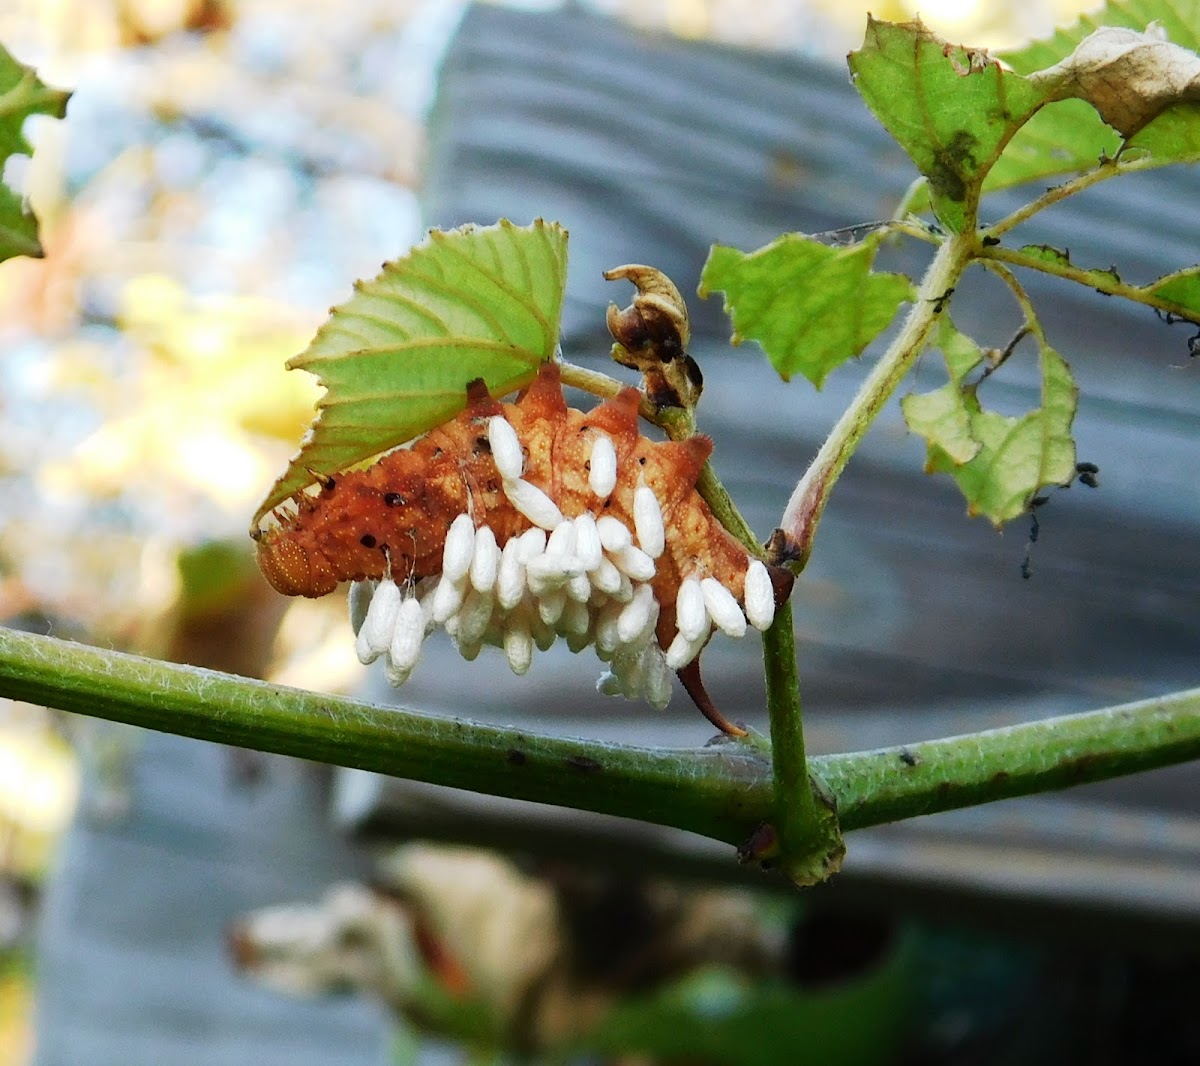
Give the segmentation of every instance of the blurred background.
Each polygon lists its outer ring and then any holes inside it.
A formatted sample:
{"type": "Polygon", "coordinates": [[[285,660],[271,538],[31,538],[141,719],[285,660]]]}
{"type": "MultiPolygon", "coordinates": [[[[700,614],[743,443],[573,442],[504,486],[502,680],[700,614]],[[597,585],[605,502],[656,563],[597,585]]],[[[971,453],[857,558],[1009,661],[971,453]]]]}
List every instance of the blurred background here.
{"type": "MultiPolygon", "coordinates": [[[[258,577],[246,532],[250,514],[307,427],[318,391],[307,376],[282,370],[352,283],[419,240],[424,226],[558,217],[573,231],[564,345],[570,358],[605,365],[604,303],[629,294],[599,280],[600,270],[632,260],[663,267],[690,295],[710,241],[753,248],[787,229],[819,230],[887,216],[912,171],[854,99],[841,57],[861,40],[865,4],[706,0],[472,7],[455,0],[53,0],[10,0],[0,12],[0,41],[50,84],[74,90],[66,122],[30,121],[36,154],[5,171],[39,212],[46,258],[0,265],[0,623],[323,690],[398,698],[354,659],[343,600],[283,601],[258,577]]],[[[661,860],[693,877],[722,878],[729,859],[692,840],[345,774],[135,732],[0,700],[0,1063],[389,1061],[388,1019],[368,1002],[298,1007],[233,975],[222,930],[241,913],[279,900],[313,898],[331,881],[370,873],[379,850],[419,835],[507,846],[538,829],[540,858],[587,850],[615,870],[661,860]],[[36,1061],[32,1002],[35,970],[41,987],[36,1061]]],[[[1081,378],[1080,457],[1101,464],[1102,492],[1059,494],[1044,511],[1031,582],[1020,581],[1026,529],[999,536],[966,519],[952,490],[920,476],[921,452],[891,412],[856,462],[795,601],[815,750],[869,747],[1138,698],[1193,683],[1200,640],[1200,511],[1187,447],[1196,445],[1200,375],[1187,362],[1186,338],[1131,310],[1046,286],[1051,337],[1081,378]]],[[[1200,830],[1192,776],[1182,770],[1066,796],[853,836],[850,864],[820,906],[888,922],[886,942],[929,977],[924,1029],[894,1053],[908,1061],[976,1061],[984,1038],[1031,1016],[1019,990],[1080,986],[1079,995],[1038,1020],[1042,1050],[1134,1047],[1155,1002],[1182,1063],[1200,1044],[1168,1008],[1197,984],[1184,959],[1120,955],[1129,942],[1194,940],[1200,920],[1200,830]],[[1119,946],[1106,958],[1011,939],[1032,917],[1089,945],[1110,934],[1119,946]],[[952,1003],[943,988],[957,981],[975,994],[952,1003]],[[947,933],[929,912],[967,923],[947,933]]],[[[717,440],[716,466],[764,535],[860,371],[846,367],[819,396],[797,382],[782,390],[756,351],[728,352],[718,305],[694,303],[698,355],[709,383],[701,420],[717,440]]],[[[708,733],[680,692],[665,716],[594,695],[595,666],[554,649],[519,683],[494,659],[461,671],[449,645],[434,650],[400,698],[414,707],[529,722],[532,728],[667,743],[703,743],[708,733]]],[[[1200,224],[1172,207],[1199,193],[1194,175],[1168,174],[1070,206],[1036,236],[1142,281],[1196,261],[1200,224]]],[[[999,49],[1050,31],[1085,5],[1050,1],[1001,4],[921,3],[920,17],[948,38],[999,49]]],[[[752,719],[762,699],[755,647],[715,647],[705,659],[711,687],[727,714],[752,719]]],[[[955,302],[955,319],[1001,344],[1014,322],[1003,295],[980,283],[955,302]]],[[[1031,397],[1033,368],[1013,366],[998,395],[1016,411],[1031,397]]],[[[877,18],[912,18],[916,4],[872,4],[877,18]]],[[[1012,1045],[1007,1061],[1043,1061],[1012,1045]]]]}

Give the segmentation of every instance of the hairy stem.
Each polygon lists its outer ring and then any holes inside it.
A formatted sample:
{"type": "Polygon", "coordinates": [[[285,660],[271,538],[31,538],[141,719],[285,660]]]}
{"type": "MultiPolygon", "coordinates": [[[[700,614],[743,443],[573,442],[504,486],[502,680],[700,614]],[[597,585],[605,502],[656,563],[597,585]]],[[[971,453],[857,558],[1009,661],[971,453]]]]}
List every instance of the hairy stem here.
{"type": "MultiPolygon", "coordinates": [[[[0,695],[172,733],[499,795],[619,815],[696,832],[737,844],[775,815],[771,765],[749,745],[730,743],[695,749],[665,750],[532,735],[527,732],[358,702],[0,628],[0,695]]],[[[844,829],[859,829],[894,820],[1090,782],[1200,758],[1200,688],[1152,700],[975,734],[874,751],[811,757],[808,770],[829,788],[844,829]]]]}
{"type": "Polygon", "coordinates": [[[733,744],[688,750],[651,749],[574,739],[547,738],[512,729],[363,703],[339,696],[302,691],[187,666],[172,664],[0,628],[0,695],[172,733],[486,793],[631,817],[690,830],[738,844],[755,824],[768,816],[771,798],[768,762],[749,748],[733,744]]]}
{"type": "Polygon", "coordinates": [[[985,261],[1010,264],[1078,283],[1107,295],[1122,297],[1189,321],[1195,318],[1195,309],[1153,295],[1144,287],[1124,282],[1115,274],[1108,271],[1080,268],[1064,260],[1045,259],[1014,249],[992,246],[981,249],[980,255],[985,261]]]}
{"type": "Polygon", "coordinates": [[[1043,194],[1025,204],[999,222],[983,228],[981,236],[998,238],[1043,210],[1095,185],[1129,171],[1143,169],[1135,163],[1123,163],[1117,158],[1103,160],[1097,167],[1059,185],[1048,188],[1043,194]]]}
{"type": "Polygon", "coordinates": [[[940,247],[923,278],[914,304],[900,332],[869,373],[858,392],[829,435],[790,498],[781,523],[787,542],[789,556],[801,567],[806,564],[812,549],[815,534],[831,491],[849,459],[879,413],[921,353],[943,307],[967,263],[978,253],[978,243],[974,233],[950,237],[940,247]]]}

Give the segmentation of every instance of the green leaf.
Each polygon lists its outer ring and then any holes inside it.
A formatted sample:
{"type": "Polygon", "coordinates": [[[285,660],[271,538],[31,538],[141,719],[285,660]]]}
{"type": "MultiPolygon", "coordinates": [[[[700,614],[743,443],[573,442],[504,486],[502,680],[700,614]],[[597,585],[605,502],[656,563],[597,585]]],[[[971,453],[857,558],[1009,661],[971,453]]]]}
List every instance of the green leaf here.
{"type": "Polygon", "coordinates": [[[733,344],[748,338],[758,342],[784,380],[799,371],[819,388],[830,371],[848,359],[859,354],[892,320],[900,303],[914,298],[910,279],[898,274],[871,272],[871,265],[880,240],[877,236],[844,248],[833,248],[799,234],[787,234],[755,252],[745,253],[725,246],[713,245],[701,276],[700,295],[706,297],[715,290],[725,293],[725,309],[734,323],[733,344]]]}
{"type": "Polygon", "coordinates": [[[999,159],[989,172],[984,183],[984,193],[1054,176],[1080,173],[1094,167],[1101,158],[1115,156],[1122,144],[1122,136],[1105,124],[1093,107],[1082,100],[1066,100],[1047,105],[1035,114],[1017,131],[999,159]]]}
{"type": "Polygon", "coordinates": [[[910,429],[927,440],[927,472],[948,472],[960,486],[972,516],[984,515],[997,526],[1027,511],[1031,499],[1045,486],[1069,484],[1075,474],[1075,449],[1071,431],[1078,393],[1068,365],[1053,349],[1039,341],[1042,382],[1042,406],[1021,416],[1007,416],[982,408],[978,394],[982,381],[968,383],[965,376],[985,360],[985,354],[945,318],[939,343],[947,357],[950,382],[934,392],[906,397],[901,406],[910,429]]]}
{"type": "Polygon", "coordinates": [[[875,114],[929,180],[935,214],[948,229],[959,231],[974,218],[982,182],[1010,138],[1044,101],[1046,95],[1015,74],[1007,72],[983,52],[949,45],[918,21],[900,24],[883,23],[870,18],[863,47],[848,57],[856,87],[875,114]]]}
{"type": "MultiPolygon", "coordinates": [[[[989,191],[1028,181],[1080,172],[1092,166],[1100,156],[1114,157],[1122,147],[1122,136],[1104,122],[1099,113],[1084,100],[1066,100],[1045,106],[1016,135],[985,183],[989,191]]],[[[1200,50],[1200,0],[1126,0],[1108,4],[1101,12],[1083,15],[1072,28],[1059,30],[1051,37],[1002,54],[1001,58],[1018,73],[1026,76],[1063,62],[1089,35],[1104,26],[1142,31],[1153,21],[1161,26],[1172,43],[1195,52],[1200,50]]],[[[1129,139],[1123,147],[1130,159],[1134,150],[1149,155],[1142,165],[1163,165],[1200,160],[1200,108],[1193,104],[1181,104],[1166,111],[1129,139]]]]}
{"type": "Polygon", "coordinates": [[[1131,158],[1137,158],[1142,166],[1159,166],[1200,162],[1200,105],[1192,103],[1172,107],[1153,120],[1126,142],[1125,151],[1131,158]]]}
{"type": "Polygon", "coordinates": [[[1188,268],[1163,276],[1145,287],[1143,291],[1149,296],[1161,300],[1169,301],[1177,305],[1195,321],[1200,323],[1200,266],[1193,266],[1188,268]]]}
{"type": "MultiPolygon", "coordinates": [[[[20,64],[0,45],[0,173],[12,155],[32,155],[32,149],[23,134],[24,123],[32,114],[42,114],[60,119],[64,117],[70,93],[49,88],[40,81],[33,70],[20,64]]],[[[43,252],[39,239],[37,221],[15,191],[0,181],[0,262],[18,256],[42,257],[43,252]]]]}
{"type": "Polygon", "coordinates": [[[334,309],[307,349],[287,364],[314,373],[328,392],[318,404],[318,415],[300,449],[255,514],[255,523],[269,510],[316,480],[308,468],[329,475],[408,441],[455,416],[465,406],[467,382],[481,377],[495,396],[528,385],[540,364],[552,358],[557,345],[566,273],[567,232],[559,224],[539,221],[522,228],[504,220],[490,227],[467,226],[449,232],[431,231],[427,240],[396,261],[386,264],[376,279],[356,282],[352,298],[334,309]]]}

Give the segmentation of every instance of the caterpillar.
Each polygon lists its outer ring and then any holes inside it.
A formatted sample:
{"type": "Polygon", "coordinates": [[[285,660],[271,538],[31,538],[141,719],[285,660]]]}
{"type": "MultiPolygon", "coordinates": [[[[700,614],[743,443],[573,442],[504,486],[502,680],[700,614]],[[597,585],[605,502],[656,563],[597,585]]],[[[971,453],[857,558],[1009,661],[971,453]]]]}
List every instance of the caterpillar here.
{"type": "Polygon", "coordinates": [[[748,625],[765,630],[791,589],[791,572],[759,561],[719,523],[694,486],[713,445],[708,437],[656,442],[641,435],[638,423],[639,389],[628,387],[587,413],[566,406],[558,364],[548,361],[516,402],[500,403],[478,379],[467,386],[467,406],[456,418],[432,430],[410,447],[390,452],[367,468],[330,476],[314,473],[320,492],[297,494],[294,513],[276,512],[277,525],[256,532],[258,566],[280,593],[318,598],[349,580],[357,652],[364,664],[386,655],[389,681],[402,685],[417,664],[423,639],[439,624],[447,628],[464,657],[472,660],[484,643],[502,646],[514,673],[528,670],[534,647],[545,650],[561,635],[574,652],[592,644],[608,668],[597,683],[600,691],[665,706],[671,695],[670,672],[675,671],[705,714],[726,732],[741,733],[713,708],[698,677],[698,655],[716,629],[740,638],[748,625]]]}

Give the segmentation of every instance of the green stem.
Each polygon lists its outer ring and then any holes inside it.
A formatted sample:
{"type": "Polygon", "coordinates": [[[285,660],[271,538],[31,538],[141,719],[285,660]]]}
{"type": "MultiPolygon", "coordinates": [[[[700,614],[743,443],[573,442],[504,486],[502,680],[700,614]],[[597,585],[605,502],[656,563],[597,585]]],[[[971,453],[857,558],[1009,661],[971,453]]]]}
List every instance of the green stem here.
{"type": "Polygon", "coordinates": [[[1122,163],[1119,158],[1105,160],[1093,169],[1061,184],[1047,189],[1042,195],[1028,202],[1012,213],[993,225],[985,227],[981,232],[981,236],[998,238],[1043,210],[1095,185],[1124,173],[1143,168],[1135,163],[1122,163]]]}
{"type": "Polygon", "coordinates": [[[841,826],[848,830],[1001,799],[1064,788],[1200,758],[1200,688],[1158,698],[1101,710],[871,752],[827,756],[817,761],[824,781],[837,796],[841,826]]]}
{"type": "Polygon", "coordinates": [[[925,274],[912,308],[899,333],[862,383],[857,394],[832,430],[793,493],[785,510],[781,526],[788,540],[789,551],[801,568],[805,565],[811,552],[816,530],[833,487],[849,459],[879,413],[921,353],[949,294],[971,258],[978,254],[978,238],[971,233],[951,237],[942,244],[925,274]]]}
{"type": "Polygon", "coordinates": [[[758,846],[765,851],[776,852],[782,869],[796,884],[813,884],[825,879],[839,867],[845,851],[832,806],[825,806],[813,787],[806,759],[791,607],[787,602],[777,612],[772,625],[763,635],[766,693],[770,724],[774,810],[771,826],[775,839],[765,838],[758,846]]]}
{"type": "Polygon", "coordinates": [[[766,694],[770,725],[777,832],[786,851],[789,840],[797,840],[804,825],[812,821],[815,813],[815,803],[808,783],[804,734],[802,727],[802,710],[798,682],[791,603],[787,602],[779,609],[772,624],[763,636],[766,694]]]}
{"type": "Polygon", "coordinates": [[[0,628],[0,696],[50,705],[65,710],[182,735],[508,797],[565,805],[689,829],[731,843],[740,843],[752,827],[769,815],[770,791],[766,761],[741,744],[687,750],[650,749],[583,740],[540,737],[527,732],[364,703],[338,696],[302,691],[188,666],[172,664],[0,628]]]}
{"type": "MultiPolygon", "coordinates": [[[[532,735],[524,731],[382,707],[0,628],[0,695],[172,733],[499,795],[613,814],[692,831],[737,844],[779,812],[772,794],[772,767],[747,744],[721,744],[698,749],[666,750],[532,735]]],[[[899,819],[1081,784],[1200,758],[1200,688],[1152,700],[979,733],[875,751],[812,757],[809,772],[830,790],[844,829],[859,829],[899,819]]],[[[790,657],[782,644],[777,646],[781,671],[790,657]]],[[[795,761],[780,774],[796,775],[795,761]]]]}
{"type": "Polygon", "coordinates": [[[1164,313],[1171,313],[1190,321],[1196,314],[1195,309],[1151,294],[1147,288],[1127,283],[1111,272],[1077,267],[1065,260],[1040,258],[1015,249],[992,246],[981,249],[980,254],[982,259],[1014,265],[1078,283],[1107,295],[1125,298],[1159,310],[1164,313]]]}

